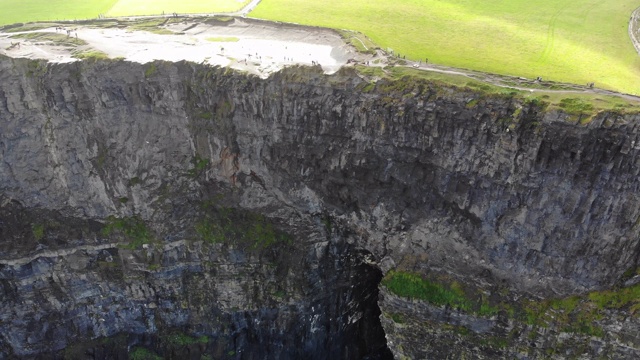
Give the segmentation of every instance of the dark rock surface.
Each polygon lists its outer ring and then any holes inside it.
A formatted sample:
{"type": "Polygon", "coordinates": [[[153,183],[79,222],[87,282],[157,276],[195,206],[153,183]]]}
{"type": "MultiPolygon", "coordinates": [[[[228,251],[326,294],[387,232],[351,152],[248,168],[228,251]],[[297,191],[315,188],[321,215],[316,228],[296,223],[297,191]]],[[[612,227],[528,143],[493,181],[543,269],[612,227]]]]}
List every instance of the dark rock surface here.
{"type": "MultiPolygon", "coordinates": [[[[289,68],[265,80],[233,72],[184,62],[141,65],[120,61],[56,64],[2,58],[0,68],[0,357],[81,358],[123,358],[136,351],[147,351],[166,358],[317,359],[389,358],[387,343],[397,357],[476,355],[470,342],[452,342],[451,353],[427,352],[422,334],[430,334],[420,314],[433,313],[433,321],[447,321],[440,310],[426,311],[423,303],[412,308],[388,294],[379,299],[383,313],[405,313],[417,322],[396,327],[384,315],[379,321],[378,284],[384,272],[396,268],[452,274],[470,283],[504,284],[518,293],[558,297],[613,286],[628,269],[638,267],[640,220],[638,115],[598,114],[587,126],[574,123],[569,115],[511,98],[419,81],[381,81],[372,89],[366,89],[367,82],[348,69],[327,77],[314,68],[289,68]]],[[[637,336],[621,336],[585,351],[632,358],[640,345],[637,336]]],[[[605,331],[623,333],[618,327],[638,329],[638,317],[622,311],[605,331]]],[[[473,330],[494,329],[495,319],[465,320],[473,330]]],[[[516,354],[537,357],[544,354],[524,349],[516,354]]]]}

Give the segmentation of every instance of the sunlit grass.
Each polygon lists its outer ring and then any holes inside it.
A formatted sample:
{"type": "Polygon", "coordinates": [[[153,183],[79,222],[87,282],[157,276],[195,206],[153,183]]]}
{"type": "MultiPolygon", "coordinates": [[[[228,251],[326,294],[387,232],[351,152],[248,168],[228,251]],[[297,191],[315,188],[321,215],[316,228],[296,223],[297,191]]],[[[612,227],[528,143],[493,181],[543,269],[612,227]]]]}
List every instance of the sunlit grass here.
{"type": "Polygon", "coordinates": [[[107,13],[108,16],[148,15],[180,13],[198,13],[229,12],[238,11],[251,1],[249,0],[185,0],[181,1],[171,0],[156,0],[152,1],[138,0],[119,0],[107,13]]]}
{"type": "Polygon", "coordinates": [[[361,31],[384,49],[391,49],[396,53],[412,59],[489,72],[534,78],[540,76],[546,79],[583,84],[593,82],[599,87],[640,94],[640,59],[628,37],[627,29],[630,13],[640,4],[633,0],[613,0],[605,2],[594,0],[400,0],[392,3],[381,0],[323,1],[283,0],[263,0],[250,15],[259,18],[361,31]]]}
{"type": "Polygon", "coordinates": [[[38,21],[65,20],[82,20],[98,18],[99,14],[110,16],[151,15],[179,13],[197,13],[230,12],[238,11],[248,4],[251,0],[185,0],[181,1],[171,0],[63,0],[0,0],[0,25],[38,21]]]}
{"type": "Polygon", "coordinates": [[[68,20],[97,18],[100,13],[104,13],[115,4],[118,0],[49,0],[45,1],[41,0],[0,0],[0,25],[3,25],[24,22],[52,20],[68,20]]]}

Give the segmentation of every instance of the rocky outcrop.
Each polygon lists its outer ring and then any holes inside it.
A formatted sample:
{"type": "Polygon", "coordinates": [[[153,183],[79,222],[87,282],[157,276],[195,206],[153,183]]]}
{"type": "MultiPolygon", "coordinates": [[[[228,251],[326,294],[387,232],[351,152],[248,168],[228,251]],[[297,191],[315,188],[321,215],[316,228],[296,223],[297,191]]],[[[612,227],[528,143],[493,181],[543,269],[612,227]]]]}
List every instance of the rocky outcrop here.
{"type": "MultiPolygon", "coordinates": [[[[444,274],[480,287],[503,286],[514,294],[561,296],[609,287],[639,265],[638,116],[601,113],[582,126],[569,115],[507,94],[497,95],[414,79],[382,80],[373,85],[348,69],[328,77],[317,68],[288,68],[265,80],[231,71],[184,62],[140,64],[117,61],[54,64],[5,58],[0,61],[0,235],[0,295],[4,305],[0,312],[0,354],[10,357],[84,355],[99,359],[134,354],[198,358],[388,358],[393,353],[416,358],[429,353],[407,334],[431,333],[419,315],[398,327],[389,321],[390,314],[428,314],[426,303],[408,307],[388,293],[380,298],[383,322],[379,321],[378,286],[383,274],[394,268],[425,275],[444,274]]],[[[495,319],[461,321],[481,334],[495,319]]],[[[472,354],[473,341],[460,341],[451,354],[472,354]]],[[[620,321],[637,325],[637,318],[622,310],[620,321]]],[[[447,317],[434,310],[433,323],[447,324],[447,317]]],[[[638,349],[638,339],[626,339],[623,346],[638,349]]],[[[520,354],[540,355],[523,349],[520,354]]]]}

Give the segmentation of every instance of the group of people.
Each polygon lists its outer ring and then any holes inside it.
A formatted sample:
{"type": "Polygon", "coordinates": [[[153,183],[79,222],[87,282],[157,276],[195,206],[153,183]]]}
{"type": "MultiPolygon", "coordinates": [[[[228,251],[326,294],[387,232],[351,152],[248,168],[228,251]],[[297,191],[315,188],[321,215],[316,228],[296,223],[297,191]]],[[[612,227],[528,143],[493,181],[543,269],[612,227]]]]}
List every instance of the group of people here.
{"type": "Polygon", "coordinates": [[[77,31],[74,30],[76,29],[67,29],[63,27],[59,26],[55,28],[56,30],[56,32],[61,31],[66,31],[68,37],[70,37],[72,33],[75,33],[75,37],[78,38],[77,31]]]}
{"type": "MultiPolygon", "coordinates": [[[[284,61],[291,61],[291,62],[295,61],[294,58],[284,56],[284,61]]],[[[320,63],[317,61],[312,60],[311,63],[315,66],[320,66],[320,63]]],[[[240,63],[244,63],[246,66],[248,63],[248,61],[246,57],[245,59],[241,60],[240,63]]],[[[258,60],[262,60],[262,57],[256,53],[255,57],[257,61],[258,60]]],[[[247,55],[249,59],[253,56],[251,54],[247,54],[247,55]]]]}
{"type": "MultiPolygon", "coordinates": [[[[295,61],[294,58],[284,56],[284,61],[295,61]]],[[[316,61],[312,60],[311,62],[315,67],[315,65],[320,66],[320,63],[316,61]]],[[[258,60],[262,60],[262,57],[256,53],[255,57],[257,61],[258,60]]],[[[247,59],[246,57],[245,59],[240,62],[244,62],[245,65],[248,64],[247,59]]],[[[253,56],[250,54],[248,54],[248,58],[250,58],[253,56]]]]}

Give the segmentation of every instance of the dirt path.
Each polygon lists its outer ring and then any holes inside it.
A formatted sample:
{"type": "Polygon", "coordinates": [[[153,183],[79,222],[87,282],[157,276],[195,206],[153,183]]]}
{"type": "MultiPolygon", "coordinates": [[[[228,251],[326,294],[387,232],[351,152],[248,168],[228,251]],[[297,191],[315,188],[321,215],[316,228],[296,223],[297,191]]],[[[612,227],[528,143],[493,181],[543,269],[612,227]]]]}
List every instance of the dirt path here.
{"type": "Polygon", "coordinates": [[[632,12],[630,19],[628,29],[629,36],[635,48],[640,56],[640,6],[632,12]]]}
{"type": "MultiPolygon", "coordinates": [[[[547,81],[541,81],[519,77],[492,74],[475,71],[459,69],[440,65],[428,64],[402,59],[407,64],[402,66],[419,70],[462,76],[472,79],[481,81],[495,86],[534,93],[580,94],[596,94],[621,97],[627,100],[640,102],[640,96],[638,96],[602,89],[596,87],[592,88],[575,84],[566,84],[547,81]],[[565,89],[551,89],[552,86],[561,86],[565,89]]],[[[381,62],[370,66],[385,67],[387,62],[381,62]]],[[[400,59],[395,59],[390,62],[396,61],[400,59]]]]}
{"type": "Polygon", "coordinates": [[[527,91],[533,93],[541,92],[546,93],[550,92],[560,94],[581,94],[588,93],[614,96],[618,96],[630,101],[640,101],[640,96],[631,95],[598,88],[591,88],[584,86],[568,84],[563,85],[571,88],[559,90],[554,89],[525,86],[526,84],[542,86],[554,86],[553,82],[540,81],[524,79],[520,77],[514,77],[494,75],[493,74],[457,71],[452,68],[439,67],[433,66],[418,66],[418,69],[429,71],[465,76],[471,79],[479,80],[497,86],[522,91],[527,91]],[[520,85],[505,84],[506,80],[520,85]]]}
{"type": "Polygon", "coordinates": [[[262,0],[252,0],[250,3],[238,12],[237,11],[237,15],[241,16],[245,16],[255,8],[261,1],[262,0]]]}

